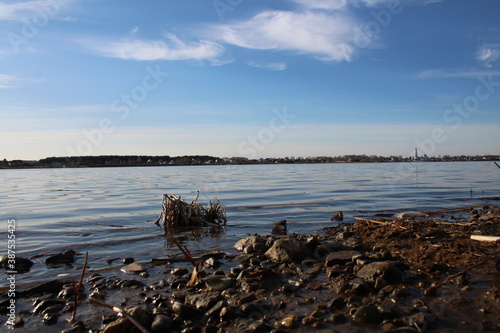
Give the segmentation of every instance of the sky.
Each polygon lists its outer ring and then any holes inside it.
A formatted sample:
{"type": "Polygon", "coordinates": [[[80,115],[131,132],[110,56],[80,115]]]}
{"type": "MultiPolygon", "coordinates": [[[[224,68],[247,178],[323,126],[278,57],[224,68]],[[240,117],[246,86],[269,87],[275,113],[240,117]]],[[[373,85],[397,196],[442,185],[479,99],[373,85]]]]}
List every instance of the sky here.
{"type": "Polygon", "coordinates": [[[412,156],[415,149],[430,156],[453,155],[500,154],[500,2],[495,0],[205,0],[33,0],[29,1],[0,1],[0,158],[32,160],[52,156],[118,155],[209,155],[223,157],[239,156],[248,158],[334,156],[351,154],[412,156]]]}

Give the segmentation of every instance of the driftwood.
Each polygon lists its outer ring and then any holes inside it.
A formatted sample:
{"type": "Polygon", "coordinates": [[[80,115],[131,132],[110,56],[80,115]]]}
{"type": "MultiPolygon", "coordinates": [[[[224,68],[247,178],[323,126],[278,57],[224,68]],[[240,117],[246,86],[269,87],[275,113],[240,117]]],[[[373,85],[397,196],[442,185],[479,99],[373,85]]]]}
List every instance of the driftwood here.
{"type": "Polygon", "coordinates": [[[198,197],[192,202],[190,204],[186,202],[179,196],[163,194],[162,211],[155,224],[162,226],[165,232],[175,231],[175,229],[192,227],[220,226],[226,224],[226,211],[224,206],[220,205],[219,200],[214,203],[210,202],[206,207],[197,202],[198,197]]]}
{"type": "Polygon", "coordinates": [[[499,242],[500,240],[500,236],[492,236],[476,235],[472,235],[471,234],[470,239],[479,241],[492,242],[499,242]]]}

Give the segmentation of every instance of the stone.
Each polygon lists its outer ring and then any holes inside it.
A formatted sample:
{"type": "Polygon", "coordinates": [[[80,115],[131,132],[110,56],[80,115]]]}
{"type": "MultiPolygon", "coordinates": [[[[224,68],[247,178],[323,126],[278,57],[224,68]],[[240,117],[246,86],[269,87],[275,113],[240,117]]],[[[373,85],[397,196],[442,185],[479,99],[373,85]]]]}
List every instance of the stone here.
{"type": "Polygon", "coordinates": [[[363,306],[359,307],[352,317],[353,322],[357,324],[361,324],[376,325],[382,322],[383,318],[382,316],[376,307],[372,305],[361,305],[363,306]]]}
{"type": "Polygon", "coordinates": [[[220,298],[218,293],[211,293],[203,292],[205,293],[195,294],[190,294],[186,295],[185,299],[185,303],[192,306],[198,310],[204,312],[215,305],[220,298]]]}
{"type": "Polygon", "coordinates": [[[343,212],[341,211],[339,211],[331,217],[332,222],[334,220],[335,220],[339,222],[343,221],[343,212]]]}
{"type": "Polygon", "coordinates": [[[222,291],[229,288],[234,284],[235,280],[234,278],[215,276],[209,276],[203,279],[203,280],[208,291],[222,291]]]}
{"type": "Polygon", "coordinates": [[[338,251],[328,254],[325,260],[325,264],[327,267],[331,267],[337,264],[345,264],[352,261],[354,256],[355,257],[361,255],[361,253],[357,251],[347,250],[343,250],[345,251],[338,251]]]}
{"type": "Polygon", "coordinates": [[[16,256],[14,260],[15,260],[14,268],[9,265],[9,260],[8,256],[0,256],[0,267],[2,267],[7,270],[12,271],[14,270],[18,272],[26,272],[30,270],[34,263],[31,260],[16,256]]]}
{"type": "Polygon", "coordinates": [[[124,264],[127,265],[135,262],[135,259],[130,257],[126,258],[124,258],[123,261],[124,264]]]}
{"type": "Polygon", "coordinates": [[[159,333],[166,332],[170,331],[173,325],[173,321],[172,320],[169,316],[160,314],[155,316],[152,324],[151,325],[151,331],[154,333],[159,333]]]}
{"type": "Polygon", "coordinates": [[[8,321],[4,324],[11,326],[8,328],[12,329],[13,327],[16,328],[24,326],[24,322],[23,317],[18,314],[16,314],[13,321],[8,321]]]}
{"type": "Polygon", "coordinates": [[[57,315],[48,313],[43,316],[42,322],[47,325],[52,325],[56,324],[58,319],[57,315]]]}
{"type": "Polygon", "coordinates": [[[305,245],[300,241],[296,239],[292,238],[283,238],[275,241],[271,248],[268,249],[265,253],[266,257],[275,262],[279,263],[283,263],[300,262],[310,255],[309,251],[305,245]]]}
{"type": "Polygon", "coordinates": [[[134,262],[134,263],[129,264],[124,266],[120,269],[121,271],[127,274],[139,274],[146,271],[146,269],[142,264],[134,262]]]}
{"type": "Polygon", "coordinates": [[[384,261],[382,262],[373,262],[363,266],[356,274],[358,277],[362,278],[367,282],[371,283],[375,283],[379,278],[383,278],[387,284],[397,284],[401,282],[403,276],[401,271],[395,267],[394,262],[384,261]]]}
{"type": "Polygon", "coordinates": [[[258,243],[265,243],[261,236],[255,235],[254,236],[250,236],[246,238],[240,240],[235,243],[234,248],[239,251],[243,251],[243,249],[252,245],[254,245],[258,243]]]}
{"type": "Polygon", "coordinates": [[[47,264],[67,264],[74,263],[75,261],[75,255],[78,253],[73,250],[66,250],[58,254],[51,256],[45,260],[46,265],[47,264]]]}
{"type": "Polygon", "coordinates": [[[287,221],[285,220],[280,220],[274,224],[272,229],[271,232],[272,234],[281,235],[286,235],[287,233],[287,224],[286,226],[287,221]]]}
{"type": "Polygon", "coordinates": [[[19,295],[22,297],[32,297],[41,296],[47,294],[58,294],[61,290],[65,284],[71,283],[70,281],[56,280],[51,280],[40,284],[36,286],[20,292],[19,295]]]}

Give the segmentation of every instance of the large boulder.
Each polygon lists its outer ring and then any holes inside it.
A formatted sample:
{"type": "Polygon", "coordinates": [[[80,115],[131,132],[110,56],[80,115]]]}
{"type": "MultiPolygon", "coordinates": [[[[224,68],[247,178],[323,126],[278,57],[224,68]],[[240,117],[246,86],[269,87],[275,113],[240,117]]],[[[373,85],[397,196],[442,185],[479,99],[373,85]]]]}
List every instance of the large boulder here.
{"type": "Polygon", "coordinates": [[[282,238],[275,241],[273,245],[265,252],[265,255],[271,260],[275,262],[280,263],[300,262],[310,255],[308,248],[300,241],[296,239],[292,238],[282,238]]]}

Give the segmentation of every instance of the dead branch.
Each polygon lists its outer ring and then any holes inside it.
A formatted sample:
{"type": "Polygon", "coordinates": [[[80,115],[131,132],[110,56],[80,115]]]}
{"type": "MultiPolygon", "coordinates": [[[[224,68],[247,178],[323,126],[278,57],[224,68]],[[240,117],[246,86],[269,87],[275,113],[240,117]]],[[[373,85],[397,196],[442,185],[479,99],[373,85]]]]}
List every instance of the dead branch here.
{"type": "Polygon", "coordinates": [[[130,315],[123,309],[118,307],[116,307],[108,303],[103,302],[97,299],[90,297],[89,299],[90,301],[106,307],[111,309],[121,315],[125,317],[143,333],[149,333],[149,331],[141,324],[134,318],[130,315]]]}

